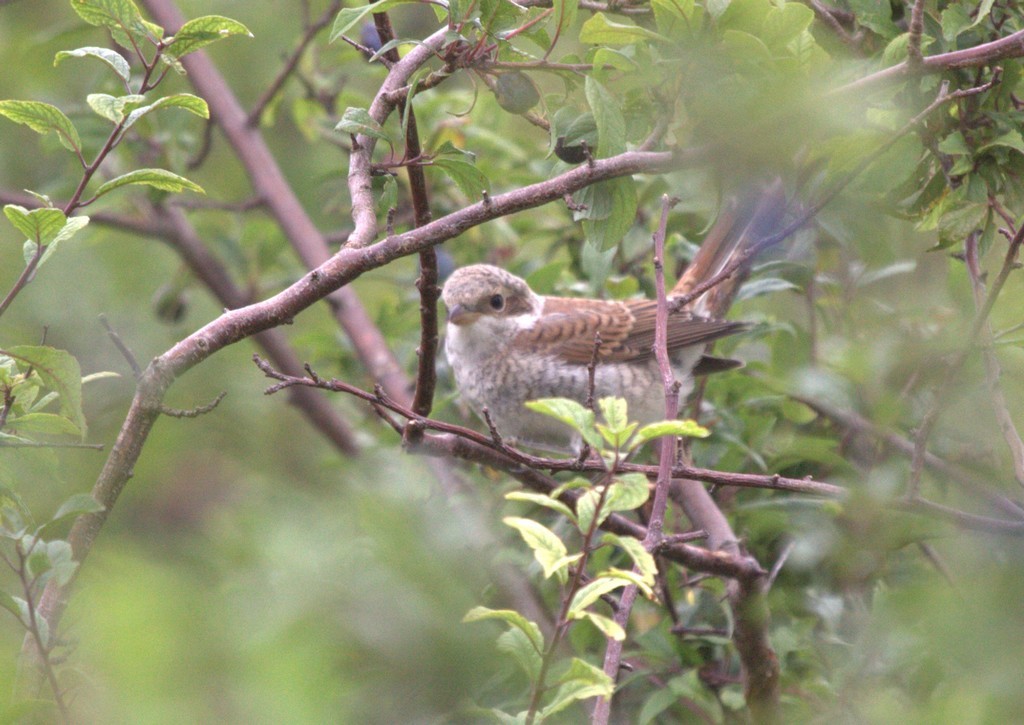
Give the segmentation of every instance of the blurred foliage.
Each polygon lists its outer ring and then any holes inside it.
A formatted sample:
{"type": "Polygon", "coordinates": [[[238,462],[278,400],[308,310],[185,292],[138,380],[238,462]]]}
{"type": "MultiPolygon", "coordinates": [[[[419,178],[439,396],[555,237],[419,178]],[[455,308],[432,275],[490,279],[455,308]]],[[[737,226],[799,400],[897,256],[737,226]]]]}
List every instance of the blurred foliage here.
{"type": "MultiPolygon", "coordinates": [[[[766,567],[788,555],[769,596],[772,642],[782,663],[786,721],[1012,723],[1024,712],[1022,548],[1018,537],[973,532],[899,507],[911,474],[911,459],[869,433],[820,413],[825,405],[909,438],[938,396],[946,401],[928,448],[1008,499],[1022,498],[976,351],[951,378],[948,360],[964,348],[975,315],[963,244],[973,234],[991,284],[1006,254],[1004,228],[1022,223],[1021,60],[937,73],[845,93],[835,89],[907,58],[909,10],[902,3],[844,0],[828,23],[803,4],[748,0],[653,0],[634,15],[587,11],[557,0],[551,8],[453,0],[451,50],[467,67],[415,99],[434,218],[473,203],[483,187],[497,195],[640,144],[657,128],[666,147],[704,149],[699,159],[672,173],[604,182],[575,195],[585,209],[553,204],[473,228],[441,249],[444,266],[488,260],[523,275],[539,293],[627,296],[653,293],[650,241],[662,193],[682,197],[670,220],[670,254],[681,269],[729,197],[780,174],[791,196],[810,206],[847,180],[851,183],[806,226],[760,260],[731,313],[758,325],[720,347],[747,362],[745,370],[708,379],[698,413],[713,436],[692,446],[699,466],[829,480],[852,491],[843,503],[753,489],[715,491],[745,547],[766,567]],[[907,134],[900,131],[949,84],[954,92],[996,80],[991,90],[947,103],[907,134]],[[521,66],[544,59],[564,68],[521,66]]],[[[60,634],[76,721],[428,722],[473,720],[482,705],[517,710],[528,687],[520,671],[493,643],[493,624],[462,624],[471,608],[558,608],[557,582],[543,581],[517,533],[499,524],[503,517],[529,517],[570,541],[575,534],[560,514],[501,496],[515,485],[490,470],[458,469],[470,485],[456,495],[438,483],[427,460],[396,454],[400,442],[365,407],[338,395],[332,401],[356,427],[364,453],[344,460],[280,398],[266,398],[247,341],[219,353],[176,384],[167,403],[187,409],[229,392],[215,412],[192,420],[162,419],[81,573],[60,634]]],[[[166,245],[92,220],[54,254],[1,318],[0,349],[23,353],[0,369],[0,384],[33,389],[11,416],[35,437],[112,445],[133,392],[131,372],[97,320],[101,313],[143,362],[217,316],[221,308],[166,245]],[[33,409],[50,389],[63,391],[56,405],[33,409]]],[[[207,195],[165,193],[190,187],[168,177],[111,192],[85,211],[130,214],[147,202],[183,204],[203,240],[243,288],[264,299],[304,273],[274,221],[258,211],[236,211],[252,190],[225,140],[215,131],[204,164],[190,168],[205,142],[202,106],[182,99],[185,110],[147,113],[109,159],[101,182],[141,168],[160,168],[198,184],[207,195]]],[[[346,178],[350,130],[380,134],[375,161],[401,161],[401,117],[374,129],[364,114],[387,71],[326,31],[317,37],[261,120],[261,131],[305,207],[324,231],[342,239],[351,226],[346,178]]],[[[744,704],[721,581],[706,579],[687,587],[673,570],[674,620],[650,602],[638,602],[625,652],[636,670],[621,679],[615,714],[638,723],[737,719],[744,704]]],[[[82,21],[65,0],[24,0],[0,4],[0,99],[53,104],[75,125],[82,149],[100,149],[112,125],[85,96],[125,93],[115,68],[97,57],[53,59],[61,50],[112,46],[109,34],[82,21]]],[[[303,7],[315,18],[329,3],[179,2],[185,18],[221,12],[253,33],[206,48],[243,104],[254,105],[300,37],[303,7]]],[[[77,512],[106,455],[91,449],[0,448],[0,491],[40,526],[68,500],[77,512]]],[[[82,177],[61,138],[10,122],[11,105],[0,122],[0,193],[35,192],[65,201],[82,177]]],[[[419,324],[415,261],[403,259],[353,283],[405,370],[414,371],[419,324]]],[[[923,20],[925,55],[967,49],[1022,29],[1014,2],[926,2],[923,20]]],[[[282,330],[320,374],[373,386],[326,310],[315,306],[282,330]]],[[[1020,275],[1011,275],[991,314],[1003,390],[1018,424],[1023,396],[1020,275]]],[[[35,247],[49,245],[70,221],[13,214],[0,228],[0,294],[7,294],[35,247]]],[[[970,512],[996,516],[981,495],[952,476],[926,471],[921,488],[928,497],[970,512]]],[[[447,22],[441,9],[387,0],[399,38],[420,38],[447,22]]],[[[13,682],[24,628],[7,614],[0,621],[0,682],[13,682]]],[[[405,175],[389,188],[380,179],[381,221],[393,197],[398,231],[411,224],[405,175]]],[[[597,665],[604,637],[585,621],[570,631],[569,647],[597,665]]],[[[370,45],[366,9],[347,8],[333,29],[370,45]]],[[[435,416],[464,421],[443,362],[435,416]]],[[[0,721],[14,720],[26,708],[0,687],[0,721]]],[[[159,89],[165,95],[191,93],[187,79],[170,72],[159,89]]],[[[59,542],[69,523],[61,516],[44,533],[59,542]]],[[[57,546],[49,576],[69,575],[57,546]]],[[[16,594],[18,581],[4,568],[0,588],[16,594]]],[[[569,723],[585,716],[579,705],[559,715],[569,723]]]]}

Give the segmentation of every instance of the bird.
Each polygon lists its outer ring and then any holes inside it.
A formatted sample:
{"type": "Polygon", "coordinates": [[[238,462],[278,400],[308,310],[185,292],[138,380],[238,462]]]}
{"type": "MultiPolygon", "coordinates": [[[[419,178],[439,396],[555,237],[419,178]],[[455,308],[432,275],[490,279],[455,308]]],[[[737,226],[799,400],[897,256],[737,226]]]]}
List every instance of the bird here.
{"type": "MultiPolygon", "coordinates": [[[[441,295],[447,310],[445,349],[459,395],[482,420],[488,416],[503,439],[550,451],[578,451],[583,447],[579,435],[564,423],[524,407],[527,401],[553,397],[568,398],[584,404],[591,392],[589,366],[594,365],[593,400],[610,395],[626,399],[629,418],[644,424],[665,419],[664,387],[654,349],[657,301],[646,299],[611,300],[546,296],[535,293],[523,279],[497,266],[474,264],[456,269],[444,284],[441,295]]],[[[708,343],[750,328],[743,322],[715,319],[700,312],[712,308],[710,296],[723,291],[716,287],[687,306],[669,306],[667,344],[674,375],[680,383],[680,407],[693,386],[694,376],[733,369],[741,362],[705,355],[708,343]]],[[[742,215],[734,209],[730,219],[715,225],[694,261],[668,295],[671,302],[721,270],[778,216],[776,200],[768,193],[756,210],[739,225],[742,215]]]]}

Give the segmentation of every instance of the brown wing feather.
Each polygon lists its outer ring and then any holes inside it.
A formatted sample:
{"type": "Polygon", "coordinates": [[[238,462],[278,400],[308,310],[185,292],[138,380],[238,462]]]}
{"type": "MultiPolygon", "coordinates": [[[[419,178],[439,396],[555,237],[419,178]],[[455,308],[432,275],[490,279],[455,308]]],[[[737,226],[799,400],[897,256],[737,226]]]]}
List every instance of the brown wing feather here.
{"type": "MultiPolygon", "coordinates": [[[[558,357],[570,364],[588,365],[593,357],[595,334],[601,332],[601,344],[598,357],[600,362],[622,362],[645,359],[653,355],[654,334],[657,306],[655,301],[641,300],[623,302],[547,297],[540,320],[530,329],[517,333],[516,344],[558,357]]],[[[701,319],[682,311],[670,315],[668,327],[668,350],[709,342],[746,328],[743,323],[701,319]]]]}

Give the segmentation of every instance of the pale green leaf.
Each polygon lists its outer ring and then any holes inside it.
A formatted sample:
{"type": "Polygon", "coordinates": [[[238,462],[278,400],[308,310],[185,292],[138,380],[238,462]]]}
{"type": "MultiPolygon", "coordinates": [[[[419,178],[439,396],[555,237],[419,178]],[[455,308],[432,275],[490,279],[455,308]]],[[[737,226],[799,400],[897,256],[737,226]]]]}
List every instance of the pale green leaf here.
{"type": "Polygon", "coordinates": [[[620,433],[624,431],[629,423],[628,418],[628,408],[626,399],[615,397],[604,397],[598,400],[598,407],[601,413],[605,423],[611,432],[616,433],[620,433]]]}
{"type": "Polygon", "coordinates": [[[653,597],[652,583],[648,582],[643,575],[635,571],[620,569],[615,567],[611,567],[599,573],[598,577],[608,578],[621,580],[628,584],[636,585],[646,597],[653,597]]]}
{"type": "Polygon", "coordinates": [[[644,547],[642,542],[635,538],[627,536],[621,536],[608,532],[602,535],[601,541],[618,547],[624,550],[631,559],[643,582],[649,586],[653,586],[657,570],[657,566],[654,558],[644,547]]]}
{"type": "Polygon", "coordinates": [[[346,33],[352,28],[363,21],[369,14],[386,12],[392,8],[404,3],[417,2],[417,0],[382,0],[378,2],[358,7],[342,9],[337,16],[329,36],[329,42],[333,42],[346,33]]]}
{"type": "Polygon", "coordinates": [[[526,635],[534,649],[539,653],[544,652],[544,638],[539,627],[534,623],[516,611],[507,609],[497,610],[481,606],[477,606],[467,612],[462,621],[468,623],[493,619],[503,621],[519,629],[526,635]]]}
{"type": "Polygon", "coordinates": [[[429,168],[435,168],[441,170],[453,181],[463,194],[471,200],[476,200],[482,197],[483,192],[490,192],[490,182],[486,175],[473,164],[461,159],[449,158],[435,158],[429,168]]]}
{"type": "Polygon", "coordinates": [[[219,40],[238,35],[254,37],[247,27],[238,21],[218,15],[208,15],[189,20],[175,33],[173,40],[164,51],[171,57],[177,59],[219,40]]]}
{"type": "Polygon", "coordinates": [[[567,672],[559,680],[560,686],[551,700],[539,713],[539,719],[548,718],[567,707],[575,701],[599,697],[609,698],[613,695],[615,687],[613,680],[600,669],[574,657],[567,672]]]}
{"type": "Polygon", "coordinates": [[[529,409],[556,419],[566,424],[581,434],[584,440],[592,446],[599,447],[601,440],[594,426],[595,417],[593,412],[574,400],[563,398],[548,398],[526,402],[525,406],[529,409]]]}
{"type": "Polygon", "coordinates": [[[565,504],[557,499],[543,493],[522,491],[514,491],[506,494],[505,497],[508,500],[530,502],[556,511],[562,514],[572,521],[576,521],[575,513],[565,504]]]}
{"type": "Polygon", "coordinates": [[[622,641],[626,638],[626,633],[622,626],[610,618],[591,611],[585,611],[577,618],[589,621],[608,638],[618,641],[622,641]]]}
{"type": "Polygon", "coordinates": [[[584,231],[588,244],[598,250],[612,252],[635,223],[638,206],[636,183],[630,176],[603,181],[592,185],[576,195],[580,204],[588,204],[588,211],[573,214],[575,218],[582,218],[584,231]]]}
{"type": "Polygon", "coordinates": [[[602,512],[600,519],[595,522],[595,518],[597,513],[597,506],[600,494],[598,490],[593,489],[583,493],[576,501],[576,509],[579,529],[583,533],[590,531],[592,527],[599,526],[607,516],[607,511],[602,512]]]}
{"type": "Polygon", "coordinates": [[[710,431],[691,419],[681,420],[674,419],[655,422],[645,425],[637,432],[636,436],[631,442],[631,447],[636,448],[651,440],[666,436],[680,436],[704,438],[710,435],[710,431]]]}
{"type": "Polygon", "coordinates": [[[24,625],[29,624],[29,613],[26,601],[22,598],[10,596],[7,592],[0,590],[0,607],[4,608],[14,615],[24,625]]]}
{"type": "Polygon", "coordinates": [[[626,144],[626,127],[625,118],[622,111],[622,99],[617,97],[613,94],[593,76],[587,76],[585,83],[585,92],[588,103],[593,113],[598,133],[597,155],[601,157],[608,157],[624,152],[626,144]]]}
{"type": "Polygon", "coordinates": [[[511,655],[524,672],[530,681],[535,681],[539,675],[542,664],[542,658],[527,635],[519,628],[510,628],[501,634],[496,642],[499,651],[511,655]]]}
{"type": "Polygon", "coordinates": [[[8,420],[8,426],[11,430],[23,435],[30,433],[52,435],[63,435],[80,436],[81,432],[71,420],[58,414],[33,412],[8,420]]]}
{"type": "Polygon", "coordinates": [[[345,111],[341,119],[335,126],[335,130],[352,135],[363,135],[385,141],[394,146],[394,141],[373,117],[369,113],[366,108],[348,107],[345,111]]]}
{"type": "Polygon", "coordinates": [[[606,514],[612,512],[633,510],[646,503],[650,495],[650,486],[646,477],[639,473],[618,474],[609,488],[602,513],[606,514]]]}
{"type": "Polygon", "coordinates": [[[209,117],[209,110],[206,101],[199,97],[188,93],[181,93],[160,98],[150,105],[137,108],[129,113],[122,127],[122,131],[126,131],[142,118],[152,112],[162,108],[180,108],[205,119],[209,117]]]}
{"type": "Polygon", "coordinates": [[[76,13],[89,24],[108,28],[116,42],[124,47],[141,49],[148,39],[162,37],[162,28],[143,19],[136,5],[130,0],[72,0],[71,4],[76,13]]]}
{"type": "Polygon", "coordinates": [[[96,192],[97,198],[118,188],[128,185],[136,184],[150,186],[165,191],[171,192],[192,191],[198,193],[205,193],[202,187],[185,178],[166,170],[150,168],[146,169],[139,169],[117,177],[101,185],[96,192]]]}
{"type": "Polygon", "coordinates": [[[576,617],[580,616],[585,609],[595,603],[599,598],[628,584],[626,580],[617,577],[615,578],[596,578],[577,591],[572,600],[568,612],[569,616],[576,617]]]}
{"type": "Polygon", "coordinates": [[[52,208],[41,208],[30,210],[14,204],[9,204],[4,206],[4,212],[11,224],[27,239],[35,243],[45,245],[51,242],[60,232],[67,222],[67,218],[61,210],[52,208]]]}
{"type": "Polygon", "coordinates": [[[58,393],[59,397],[61,413],[76,425],[83,439],[86,431],[86,422],[82,409],[81,386],[81,371],[77,360],[68,352],[45,346],[17,346],[1,352],[19,361],[19,366],[24,369],[30,366],[48,388],[58,393]]]}
{"type": "Polygon", "coordinates": [[[125,83],[130,81],[131,73],[129,63],[122,55],[115,51],[107,48],[87,46],[73,50],[57,52],[54,61],[55,66],[67,58],[74,57],[95,57],[109,65],[125,83]]]}
{"type": "Polygon", "coordinates": [[[669,42],[668,38],[651,30],[636,25],[621,23],[611,20],[602,12],[596,12],[582,25],[579,40],[584,43],[594,45],[623,45],[648,41],[669,42]]]}
{"type": "MultiPolygon", "coordinates": [[[[90,217],[82,215],[69,218],[53,240],[47,245],[37,266],[37,269],[42,267],[55,252],[60,244],[69,240],[90,222],[90,217]]],[[[33,243],[32,248],[33,255],[35,250],[33,243]]],[[[26,248],[26,255],[29,253],[26,248]]]]}
{"type": "Polygon", "coordinates": [[[0,102],[0,115],[16,123],[28,126],[32,130],[44,135],[52,131],[56,134],[61,144],[70,150],[80,153],[81,145],[80,137],[75,127],[68,117],[59,109],[49,104],[33,101],[25,101],[5,100],[0,102]]]}
{"type": "Polygon", "coordinates": [[[567,550],[563,542],[549,529],[538,522],[528,519],[517,517],[505,517],[502,522],[517,530],[525,542],[532,550],[535,558],[542,567],[545,577],[549,577],[557,572],[560,578],[564,577],[565,571],[567,550]]]}

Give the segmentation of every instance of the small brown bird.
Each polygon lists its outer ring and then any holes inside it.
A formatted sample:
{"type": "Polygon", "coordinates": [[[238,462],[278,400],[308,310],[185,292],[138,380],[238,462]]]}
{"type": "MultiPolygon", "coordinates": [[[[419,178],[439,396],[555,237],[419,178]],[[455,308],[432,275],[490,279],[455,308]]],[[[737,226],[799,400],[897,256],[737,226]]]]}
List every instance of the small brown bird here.
{"type": "MultiPolygon", "coordinates": [[[[556,450],[579,450],[580,442],[568,426],[523,407],[526,401],[559,396],[585,403],[589,385],[588,366],[594,358],[595,334],[600,334],[594,385],[594,397],[617,396],[627,400],[630,419],[646,423],[664,419],[664,392],[654,350],[656,302],[652,300],[612,301],[541,296],[533,292],[524,280],[498,267],[480,264],[457,269],[446,282],[441,295],[448,310],[446,351],[460,395],[481,418],[486,407],[501,436],[535,447],[556,450]]],[[[692,390],[694,376],[738,367],[739,362],[704,355],[709,342],[748,328],[744,323],[711,319],[694,313],[706,307],[707,295],[685,309],[671,310],[668,322],[668,347],[675,377],[682,383],[680,401],[692,390]]],[[[669,295],[680,296],[723,268],[765,224],[764,216],[778,216],[772,209],[778,202],[768,196],[737,233],[735,208],[727,224],[718,223],[706,240],[696,258],[669,295]]],[[[723,293],[719,287],[707,294],[723,293]]]]}

